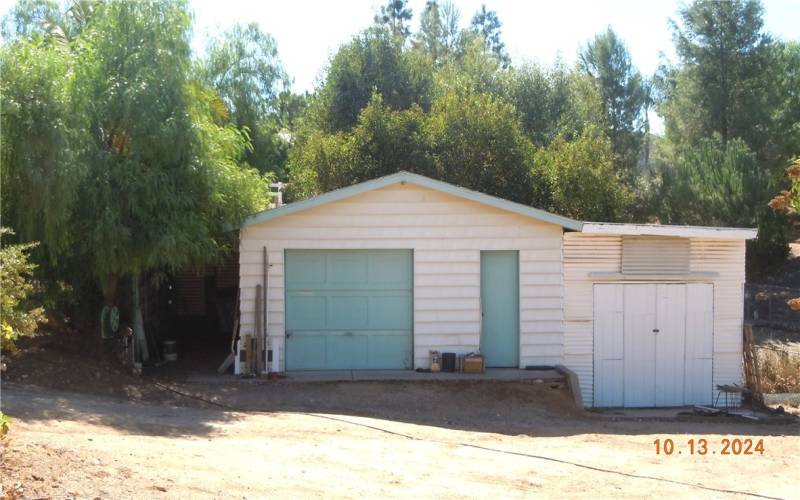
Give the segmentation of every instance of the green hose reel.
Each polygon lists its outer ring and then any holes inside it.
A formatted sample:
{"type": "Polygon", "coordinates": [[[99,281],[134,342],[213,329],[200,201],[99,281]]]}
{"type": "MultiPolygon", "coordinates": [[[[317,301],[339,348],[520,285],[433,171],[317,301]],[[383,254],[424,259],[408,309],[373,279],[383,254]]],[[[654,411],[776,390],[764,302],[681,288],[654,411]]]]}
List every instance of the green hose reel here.
{"type": "Polygon", "coordinates": [[[119,330],[120,316],[118,307],[114,306],[104,306],[101,312],[100,320],[101,330],[101,337],[104,339],[113,338],[118,331],[119,330]]]}

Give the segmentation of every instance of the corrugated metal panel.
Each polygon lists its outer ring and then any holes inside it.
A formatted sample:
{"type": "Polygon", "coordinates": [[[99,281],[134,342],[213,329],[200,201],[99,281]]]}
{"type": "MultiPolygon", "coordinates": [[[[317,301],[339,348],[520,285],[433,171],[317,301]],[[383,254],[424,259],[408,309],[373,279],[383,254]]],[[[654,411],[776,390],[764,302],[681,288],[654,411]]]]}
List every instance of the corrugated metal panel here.
{"type": "MultiPolygon", "coordinates": [[[[579,375],[585,404],[590,406],[593,401],[593,291],[594,279],[588,275],[592,272],[620,272],[622,264],[622,237],[613,235],[598,235],[579,233],[564,233],[564,310],[565,316],[564,363],[579,375]]],[[[734,240],[689,238],[689,273],[715,273],[715,277],[702,279],[709,286],[713,286],[713,369],[711,382],[705,392],[698,388],[698,394],[708,394],[716,384],[742,383],[742,349],[743,297],[745,246],[744,241],[734,240]]],[[[694,377],[704,377],[709,369],[707,364],[699,363],[694,377]]]]}
{"type": "Polygon", "coordinates": [[[622,240],[622,263],[621,272],[625,275],[661,274],[678,275],[684,275],[688,273],[690,268],[690,244],[687,238],[624,236],[622,240]]]}
{"type": "Polygon", "coordinates": [[[531,364],[554,364],[563,361],[563,327],[562,228],[413,184],[390,186],[243,228],[241,234],[240,254],[242,298],[241,308],[242,332],[253,331],[254,287],[261,282],[261,253],[264,245],[269,249],[270,270],[269,305],[270,309],[269,330],[276,346],[282,347],[284,333],[283,266],[283,249],[414,249],[414,367],[427,367],[430,349],[466,353],[479,347],[480,340],[480,250],[519,250],[520,274],[520,366],[531,364]]]}

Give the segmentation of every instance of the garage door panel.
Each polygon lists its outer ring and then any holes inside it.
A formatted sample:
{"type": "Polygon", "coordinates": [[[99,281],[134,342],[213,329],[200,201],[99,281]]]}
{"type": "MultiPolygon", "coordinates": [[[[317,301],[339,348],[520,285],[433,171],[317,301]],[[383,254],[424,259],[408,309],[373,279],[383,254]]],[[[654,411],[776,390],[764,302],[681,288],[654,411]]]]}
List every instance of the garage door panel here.
{"type": "Polygon", "coordinates": [[[380,254],[371,254],[368,263],[370,282],[376,285],[388,285],[392,287],[411,288],[413,276],[408,261],[408,253],[404,251],[386,251],[380,254]]]}
{"type": "Polygon", "coordinates": [[[327,297],[310,295],[307,293],[295,293],[291,294],[287,294],[287,301],[291,303],[291,307],[287,308],[287,322],[292,325],[294,329],[311,330],[320,329],[324,328],[327,323],[327,297]]]}
{"type": "Polygon", "coordinates": [[[363,296],[332,296],[327,299],[329,320],[325,326],[331,329],[352,330],[368,328],[368,307],[369,297],[365,295],[363,296]]]}
{"type": "Polygon", "coordinates": [[[367,254],[362,252],[336,252],[327,256],[328,261],[327,268],[328,278],[326,284],[329,287],[346,289],[353,288],[354,285],[365,285],[368,281],[368,275],[367,254]]]}
{"type": "Polygon", "coordinates": [[[651,407],[655,406],[655,376],[652,360],[644,360],[626,359],[624,362],[624,406],[629,407],[651,407]]]}
{"type": "Polygon", "coordinates": [[[326,262],[325,255],[317,252],[299,251],[293,251],[291,260],[286,262],[286,273],[292,275],[292,286],[287,285],[286,290],[318,286],[324,284],[326,280],[326,262]]]}
{"type": "Polygon", "coordinates": [[[367,347],[369,340],[366,335],[346,335],[326,335],[326,368],[331,369],[364,369],[368,368],[368,364],[367,347]]]}
{"type": "Polygon", "coordinates": [[[412,254],[410,250],[286,250],[286,370],[364,369],[394,369],[411,368],[413,315],[412,254]]]}
{"type": "Polygon", "coordinates": [[[293,349],[304,354],[298,356],[294,356],[292,360],[292,369],[299,370],[309,370],[325,364],[327,356],[326,351],[326,336],[319,334],[310,334],[292,338],[292,345],[293,349]]]}
{"type": "Polygon", "coordinates": [[[411,360],[412,355],[411,348],[406,335],[389,332],[381,335],[374,335],[369,337],[367,346],[368,350],[367,356],[369,369],[410,369],[412,365],[411,360]],[[403,353],[402,358],[398,358],[397,353],[403,353]]]}
{"type": "Polygon", "coordinates": [[[380,330],[411,330],[413,325],[413,319],[409,311],[413,310],[412,298],[408,293],[395,295],[374,295],[369,298],[369,328],[380,330]]]}

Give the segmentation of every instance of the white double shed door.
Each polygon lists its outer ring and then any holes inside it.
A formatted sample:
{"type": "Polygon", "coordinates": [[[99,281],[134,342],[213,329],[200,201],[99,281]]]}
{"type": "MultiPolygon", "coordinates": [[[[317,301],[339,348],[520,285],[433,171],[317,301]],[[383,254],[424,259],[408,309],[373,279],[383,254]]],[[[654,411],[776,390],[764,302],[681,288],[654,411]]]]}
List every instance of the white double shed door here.
{"type": "Polygon", "coordinates": [[[711,404],[713,395],[712,376],[713,348],[713,285],[702,283],[616,283],[594,285],[594,407],[639,407],[678,406],[694,404],[711,404]]]}

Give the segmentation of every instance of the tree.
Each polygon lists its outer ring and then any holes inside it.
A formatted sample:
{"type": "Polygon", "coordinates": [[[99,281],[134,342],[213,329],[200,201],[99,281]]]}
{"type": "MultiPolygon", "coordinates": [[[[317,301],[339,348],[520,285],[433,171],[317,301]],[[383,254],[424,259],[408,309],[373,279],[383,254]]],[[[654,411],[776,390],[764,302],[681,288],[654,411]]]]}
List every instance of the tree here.
{"type": "Polygon", "coordinates": [[[394,110],[376,93],[362,112],[357,126],[348,132],[327,133],[318,131],[303,139],[292,152],[290,162],[293,196],[300,197],[349,185],[403,170],[411,171],[477,190],[523,203],[532,201],[531,173],[532,145],[521,131],[516,113],[512,107],[489,95],[464,91],[448,93],[437,99],[427,114],[418,105],[406,110],[394,110]]]}
{"type": "Polygon", "coordinates": [[[480,10],[476,12],[471,20],[470,27],[470,32],[481,39],[485,52],[493,54],[500,61],[504,68],[510,66],[510,58],[506,52],[505,45],[501,37],[501,30],[502,24],[498,17],[496,12],[492,10],[487,10],[485,4],[482,4],[480,10]]]}
{"type": "Polygon", "coordinates": [[[379,13],[375,16],[374,21],[377,25],[386,26],[393,35],[400,38],[404,41],[410,34],[410,30],[409,23],[412,17],[412,12],[407,4],[407,0],[388,0],[386,4],[380,7],[379,13]]]}
{"type": "Polygon", "coordinates": [[[490,95],[468,91],[453,90],[436,100],[426,121],[425,132],[437,177],[444,181],[521,203],[533,203],[531,169],[534,146],[521,130],[517,113],[513,107],[490,95]]]}
{"type": "Polygon", "coordinates": [[[610,26],[605,33],[599,34],[579,52],[579,67],[594,80],[599,90],[607,120],[607,134],[612,141],[614,153],[620,160],[621,168],[630,177],[635,175],[646,130],[646,106],[649,101],[647,85],[639,71],[634,68],[627,48],[610,26]]]}
{"type": "Polygon", "coordinates": [[[17,237],[23,241],[41,241],[38,251],[46,253],[50,259],[55,260],[72,246],[75,235],[69,228],[71,212],[77,200],[80,182],[87,176],[87,168],[82,159],[88,147],[89,138],[85,132],[89,129],[89,121],[83,110],[84,98],[73,68],[80,62],[72,52],[60,49],[39,36],[29,41],[20,40],[0,49],[0,91],[3,97],[3,104],[0,115],[3,138],[0,149],[1,174],[3,198],[2,211],[4,223],[16,228],[17,237]]]}
{"type": "Polygon", "coordinates": [[[672,21],[673,37],[680,62],[680,66],[661,69],[660,80],[663,98],[658,110],[665,118],[667,137],[675,143],[689,143],[718,133],[723,143],[740,137],[764,160],[773,130],[772,119],[778,100],[771,69],[775,61],[772,37],[763,31],[763,6],[756,0],[733,0],[722,2],[698,0],[680,10],[680,24],[672,21]]]}
{"type": "Polygon", "coordinates": [[[255,22],[246,26],[236,25],[221,36],[210,42],[201,70],[206,83],[218,91],[230,111],[230,119],[239,129],[248,133],[253,146],[246,151],[243,159],[263,173],[273,171],[283,176],[288,146],[279,136],[280,120],[279,98],[281,93],[286,91],[289,81],[279,58],[275,41],[270,35],[262,32],[255,22]]]}
{"type": "Polygon", "coordinates": [[[606,128],[607,119],[599,91],[590,77],[570,69],[560,62],[556,64],[549,68],[531,64],[513,69],[507,73],[502,92],[504,99],[513,105],[520,114],[523,131],[539,146],[546,146],[561,134],[567,141],[580,134],[589,123],[606,128]]]}
{"type": "Polygon", "coordinates": [[[700,140],[697,145],[687,145],[678,148],[666,158],[659,161],[659,172],[661,176],[662,190],[659,196],[663,201],[662,217],[665,222],[677,224],[712,225],[750,227],[757,223],[757,214],[769,199],[775,182],[771,175],[759,169],[755,155],[742,140],[736,139],[724,144],[721,138],[700,140]]]}
{"type": "Polygon", "coordinates": [[[420,27],[414,39],[414,46],[416,50],[420,51],[430,57],[434,64],[439,67],[452,62],[458,57],[462,42],[461,31],[458,25],[460,14],[456,6],[451,2],[445,2],[441,4],[435,0],[428,0],[420,18],[420,27]]]}
{"type": "Polygon", "coordinates": [[[302,197],[343,187],[404,170],[417,172],[426,175],[434,175],[430,158],[427,154],[423,132],[424,114],[418,105],[406,110],[394,111],[384,103],[380,94],[374,94],[370,102],[361,113],[358,125],[349,133],[326,134],[317,131],[292,151],[291,161],[292,169],[291,196],[302,197]]]}
{"type": "Polygon", "coordinates": [[[238,159],[248,145],[247,137],[224,123],[224,107],[215,92],[204,87],[192,78],[189,39],[190,17],[185,2],[125,2],[120,0],[99,4],[85,28],[65,46],[40,39],[20,39],[2,49],[4,104],[2,114],[4,134],[2,161],[3,185],[8,202],[4,207],[4,215],[12,215],[21,235],[42,234],[42,244],[54,258],[64,257],[82,261],[81,274],[94,276],[108,303],[115,302],[120,278],[195,265],[214,259],[226,241],[221,235],[249,214],[266,206],[266,186],[257,172],[240,164],[238,159]],[[60,202],[56,211],[50,194],[55,192],[60,202]],[[42,99],[32,107],[31,95],[42,99]]]}
{"type": "Polygon", "coordinates": [[[771,171],[760,167],[757,157],[742,139],[732,139],[726,143],[718,136],[708,139],[704,139],[693,145],[683,145],[666,152],[665,158],[658,159],[656,171],[660,179],[660,189],[654,193],[661,208],[660,219],[665,223],[715,226],[758,227],[759,232],[757,241],[748,243],[748,271],[763,271],[785,258],[787,250],[787,220],[767,209],[767,204],[776,188],[777,178],[771,171]]]}
{"type": "Polygon", "coordinates": [[[558,137],[548,146],[537,151],[535,158],[534,176],[540,180],[535,187],[542,208],[580,220],[618,221],[626,218],[626,211],[633,200],[633,195],[623,181],[619,172],[615,169],[612,143],[598,128],[589,126],[580,135],[572,140],[567,140],[563,135],[558,137]]]}
{"type": "Polygon", "coordinates": [[[357,124],[360,113],[368,104],[374,92],[379,93],[386,105],[395,110],[408,109],[416,104],[425,109],[429,109],[433,83],[433,68],[429,60],[411,51],[404,51],[402,43],[386,29],[373,28],[362,33],[340,49],[331,60],[324,83],[310,106],[310,125],[315,129],[331,132],[349,130],[357,124]]]}

